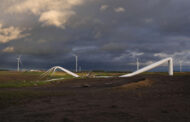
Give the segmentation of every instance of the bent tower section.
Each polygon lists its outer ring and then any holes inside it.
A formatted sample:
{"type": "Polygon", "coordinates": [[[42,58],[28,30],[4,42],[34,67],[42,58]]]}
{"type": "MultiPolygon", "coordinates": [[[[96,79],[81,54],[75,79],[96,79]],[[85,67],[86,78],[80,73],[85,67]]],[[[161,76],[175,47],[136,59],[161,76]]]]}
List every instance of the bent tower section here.
{"type": "Polygon", "coordinates": [[[121,77],[131,77],[142,73],[148,71],[157,67],[167,62],[168,62],[168,74],[171,76],[173,76],[173,60],[170,56],[169,58],[164,59],[150,65],[140,69],[140,70],[135,71],[135,72],[120,76],[121,77]]]}
{"type": "Polygon", "coordinates": [[[43,74],[42,75],[43,77],[49,75],[50,75],[56,72],[57,69],[59,69],[67,73],[68,74],[73,76],[74,77],[78,77],[80,76],[64,68],[59,66],[54,66],[56,67],[53,67],[43,74]]]}

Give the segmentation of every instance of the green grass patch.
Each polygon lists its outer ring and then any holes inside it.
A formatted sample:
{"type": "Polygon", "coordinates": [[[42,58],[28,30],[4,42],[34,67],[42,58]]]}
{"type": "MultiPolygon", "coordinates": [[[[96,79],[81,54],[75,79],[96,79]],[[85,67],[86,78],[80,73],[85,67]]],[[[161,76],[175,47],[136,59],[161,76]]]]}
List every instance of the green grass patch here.
{"type": "Polygon", "coordinates": [[[53,79],[57,79],[61,78],[68,79],[74,78],[72,76],[68,75],[65,73],[60,73],[60,72],[53,74],[55,75],[49,76],[42,78],[41,75],[43,72],[22,72],[6,71],[0,71],[0,88],[13,88],[28,87],[39,86],[51,83],[47,80],[53,79]]]}

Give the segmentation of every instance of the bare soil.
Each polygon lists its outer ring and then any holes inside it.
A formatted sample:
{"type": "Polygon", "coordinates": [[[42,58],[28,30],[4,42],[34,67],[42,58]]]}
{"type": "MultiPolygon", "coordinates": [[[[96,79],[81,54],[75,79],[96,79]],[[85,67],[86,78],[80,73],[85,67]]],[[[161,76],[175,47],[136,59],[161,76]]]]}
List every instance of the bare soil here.
{"type": "Polygon", "coordinates": [[[26,93],[35,92],[30,96],[18,98],[17,100],[18,103],[14,104],[11,103],[7,106],[1,106],[0,113],[0,122],[70,122],[137,122],[168,122],[166,121],[175,122],[190,122],[190,75],[180,75],[172,77],[156,74],[158,75],[142,75],[130,78],[120,78],[98,79],[74,79],[60,82],[54,82],[50,84],[42,86],[18,88],[6,88],[0,89],[0,92],[15,92],[26,93]],[[36,94],[40,94],[36,96],[36,94]]]}

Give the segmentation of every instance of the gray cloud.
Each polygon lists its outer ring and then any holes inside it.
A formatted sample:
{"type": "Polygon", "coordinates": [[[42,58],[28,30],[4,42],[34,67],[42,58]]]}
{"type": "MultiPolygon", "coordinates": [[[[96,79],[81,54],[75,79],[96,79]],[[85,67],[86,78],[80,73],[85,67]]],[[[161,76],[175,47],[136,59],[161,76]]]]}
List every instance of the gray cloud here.
{"type": "Polygon", "coordinates": [[[8,66],[12,64],[11,62],[5,62],[12,57],[22,54],[25,61],[28,65],[40,62],[42,67],[48,67],[52,65],[67,65],[73,68],[73,54],[79,55],[80,63],[83,64],[86,69],[99,68],[109,69],[106,64],[111,66],[115,69],[125,69],[131,66],[138,56],[142,64],[147,64],[168,56],[174,56],[176,65],[180,59],[183,59],[185,65],[189,65],[189,58],[190,38],[189,34],[190,30],[190,9],[189,7],[190,1],[184,0],[153,0],[99,0],[46,0],[42,1],[36,0],[9,0],[11,1],[2,0],[0,7],[0,20],[3,28],[0,29],[14,27],[10,32],[13,36],[16,31],[20,32],[14,38],[10,35],[1,34],[2,39],[0,41],[7,42],[0,45],[0,55],[5,58],[1,61],[8,66]],[[26,34],[30,34],[27,36],[21,36],[26,34]]]}
{"type": "Polygon", "coordinates": [[[0,22],[0,43],[6,43],[13,40],[22,38],[30,34],[22,34],[22,31],[24,31],[20,29],[13,26],[9,27],[3,27],[3,26],[0,22]]]}

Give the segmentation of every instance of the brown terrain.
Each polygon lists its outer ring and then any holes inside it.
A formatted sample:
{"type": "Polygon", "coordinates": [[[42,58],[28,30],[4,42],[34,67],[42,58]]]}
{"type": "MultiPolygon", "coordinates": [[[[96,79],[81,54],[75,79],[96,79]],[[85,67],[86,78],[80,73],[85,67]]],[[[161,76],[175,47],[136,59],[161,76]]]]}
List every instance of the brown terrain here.
{"type": "Polygon", "coordinates": [[[0,88],[0,92],[1,94],[5,93],[5,96],[0,98],[0,122],[169,122],[190,122],[190,74],[182,75],[177,75],[173,77],[159,74],[146,74],[130,78],[123,78],[95,79],[75,79],[53,82],[52,83],[40,86],[13,88],[0,88]],[[6,96],[13,95],[10,98],[6,96]],[[3,100],[6,98],[7,101],[3,100]]]}

